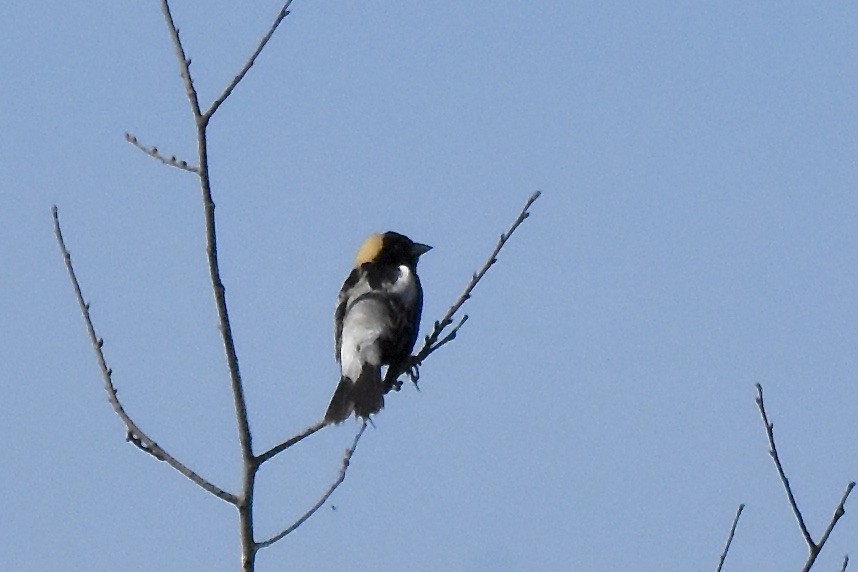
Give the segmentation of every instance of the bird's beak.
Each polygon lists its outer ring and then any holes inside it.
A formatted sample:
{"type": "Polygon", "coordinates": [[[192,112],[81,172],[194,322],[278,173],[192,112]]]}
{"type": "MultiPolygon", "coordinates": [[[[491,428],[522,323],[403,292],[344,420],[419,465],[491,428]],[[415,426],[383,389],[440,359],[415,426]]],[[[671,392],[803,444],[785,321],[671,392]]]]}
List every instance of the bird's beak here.
{"type": "Polygon", "coordinates": [[[415,258],[420,256],[432,249],[432,246],[427,245],[418,243],[414,243],[412,247],[412,253],[415,258]]]}

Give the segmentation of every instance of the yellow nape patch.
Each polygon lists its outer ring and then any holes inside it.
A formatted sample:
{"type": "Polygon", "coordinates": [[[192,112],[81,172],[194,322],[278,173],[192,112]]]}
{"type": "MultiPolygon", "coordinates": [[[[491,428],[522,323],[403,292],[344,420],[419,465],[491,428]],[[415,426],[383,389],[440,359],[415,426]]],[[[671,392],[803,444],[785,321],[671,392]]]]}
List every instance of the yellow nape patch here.
{"type": "Polygon", "coordinates": [[[365,239],[358,251],[355,260],[355,267],[360,267],[362,264],[373,261],[378,255],[382,248],[383,238],[381,234],[373,234],[365,239]]]}

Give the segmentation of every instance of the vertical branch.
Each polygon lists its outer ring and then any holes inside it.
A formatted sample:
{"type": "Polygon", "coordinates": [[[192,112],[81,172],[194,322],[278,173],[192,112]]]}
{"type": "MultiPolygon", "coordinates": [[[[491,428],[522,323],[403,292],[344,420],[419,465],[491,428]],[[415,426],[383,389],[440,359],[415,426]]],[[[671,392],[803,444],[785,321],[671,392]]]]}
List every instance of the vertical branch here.
{"type": "Polygon", "coordinates": [[[249,424],[243,386],[227,306],[225,290],[220,274],[217,245],[217,238],[215,216],[215,204],[212,197],[209,174],[206,128],[205,124],[198,122],[198,150],[201,188],[204,206],[206,250],[210,275],[224,348],[230,376],[239,432],[239,440],[244,461],[253,463],[252,440],[249,424]]]}
{"type": "Polygon", "coordinates": [[[199,178],[203,203],[207,261],[230,378],[242,457],[242,494],[237,496],[242,553],[242,569],[246,572],[252,572],[258,545],[254,540],[253,525],[253,501],[256,474],[260,464],[254,456],[245,395],[227,306],[225,288],[220,274],[217,245],[217,234],[214,202],[212,192],[208,161],[207,128],[212,117],[246,75],[285,17],[292,0],[287,0],[243,67],[213,103],[206,112],[202,112],[190,69],[190,60],[187,56],[172,15],[168,0],[161,0],[161,7],[171,38],[196,127],[198,166],[195,171],[199,178]]]}
{"type": "Polygon", "coordinates": [[[208,117],[201,113],[197,94],[189,67],[191,62],[187,58],[171,13],[168,0],[161,0],[162,9],[174,46],[176,55],[197,129],[198,157],[199,161],[198,174],[200,181],[204,210],[207,259],[223,343],[225,350],[235,405],[242,456],[245,461],[253,461],[252,443],[240,370],[229,318],[224,285],[220,276],[217,246],[217,237],[215,217],[215,205],[212,194],[208,163],[207,132],[208,117]]]}
{"type": "MultiPolygon", "coordinates": [[[[238,429],[238,435],[242,458],[242,494],[238,496],[239,527],[242,552],[242,569],[246,572],[253,572],[257,548],[253,532],[253,499],[257,467],[252,448],[252,437],[249,425],[245,395],[227,307],[225,288],[220,275],[215,214],[215,204],[213,200],[208,162],[207,131],[208,123],[216,107],[205,114],[201,112],[198,95],[190,72],[190,61],[187,57],[170,9],[168,0],[161,0],[161,7],[172,41],[196,127],[198,159],[198,172],[204,209],[204,220],[207,258],[210,276],[229,373],[238,429]]],[[[240,77],[232,83],[232,88],[240,81],[240,77]]]]}
{"type": "Polygon", "coordinates": [[[240,536],[242,572],[254,572],[255,566],[255,557],[259,547],[254,538],[253,517],[253,506],[255,487],[255,480],[257,472],[257,466],[252,459],[245,459],[242,465],[242,486],[243,494],[237,506],[239,515],[239,530],[240,536]]]}

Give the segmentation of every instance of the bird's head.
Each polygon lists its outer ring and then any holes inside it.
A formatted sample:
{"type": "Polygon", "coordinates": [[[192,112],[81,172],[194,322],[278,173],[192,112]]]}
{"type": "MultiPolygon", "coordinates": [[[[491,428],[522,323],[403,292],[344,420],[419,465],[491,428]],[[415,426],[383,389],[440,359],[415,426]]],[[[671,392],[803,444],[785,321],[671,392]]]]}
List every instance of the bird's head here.
{"type": "Polygon", "coordinates": [[[365,263],[376,262],[400,265],[405,264],[412,267],[416,266],[419,257],[429,251],[433,247],[420,243],[416,243],[409,238],[396,232],[390,231],[384,233],[369,235],[362,244],[358,251],[355,261],[355,266],[359,267],[365,263]]]}

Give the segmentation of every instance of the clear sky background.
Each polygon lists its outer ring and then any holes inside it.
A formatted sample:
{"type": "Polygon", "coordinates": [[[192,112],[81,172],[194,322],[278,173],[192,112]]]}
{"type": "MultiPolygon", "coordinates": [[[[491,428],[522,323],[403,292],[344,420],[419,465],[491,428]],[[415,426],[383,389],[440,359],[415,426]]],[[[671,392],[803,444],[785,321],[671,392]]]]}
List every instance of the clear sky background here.
{"type": "MultiPolygon", "coordinates": [[[[393,396],[358,448],[346,481],[327,506],[297,532],[259,555],[258,570],[384,570],[613,571],[714,570],[737,505],[747,503],[725,570],[797,570],[807,553],[769,456],[752,384],[763,383],[783,461],[811,530],[818,539],[849,480],[858,479],[858,236],[858,9],[851,3],[422,2],[297,0],[260,61],[210,125],[211,162],[223,271],[257,448],[265,449],[321,417],[338,378],[330,338],[334,299],[361,239],[371,231],[395,229],[436,247],[419,265],[426,292],[424,324],[441,317],[534,189],[545,193],[465,309],[472,316],[457,340],[425,363],[420,393],[408,386],[393,396]]],[[[0,364],[1,569],[6,570],[237,570],[238,549],[235,510],[124,442],[124,429],[109,405],[51,230],[50,205],[58,204],[67,241],[123,401],[131,415],[164,447],[225,489],[239,488],[239,456],[231,397],[204,258],[201,204],[195,176],[161,165],[122,141],[125,130],[171,154],[194,160],[194,131],[167,33],[156,1],[43,4],[13,0],[0,6],[0,364]]],[[[173,1],[203,103],[216,96],[244,61],[280,6],[278,2],[173,1]]],[[[262,468],[256,499],[259,536],[276,532],[305,510],[333,479],[355,424],[324,431],[262,468]]],[[[858,559],[858,498],[853,498],[815,569],[836,570],[846,552],[858,559]]]]}

